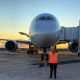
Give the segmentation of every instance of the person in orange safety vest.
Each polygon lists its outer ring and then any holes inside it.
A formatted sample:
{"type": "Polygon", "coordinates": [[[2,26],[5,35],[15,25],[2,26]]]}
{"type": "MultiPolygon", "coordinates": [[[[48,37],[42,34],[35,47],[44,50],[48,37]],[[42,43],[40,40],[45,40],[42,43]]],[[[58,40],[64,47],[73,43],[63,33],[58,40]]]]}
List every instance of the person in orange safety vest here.
{"type": "Polygon", "coordinates": [[[49,53],[49,59],[50,71],[50,78],[52,78],[53,72],[54,69],[54,78],[56,79],[57,68],[58,60],[58,54],[56,53],[56,49],[53,49],[51,53],[49,53]]]}

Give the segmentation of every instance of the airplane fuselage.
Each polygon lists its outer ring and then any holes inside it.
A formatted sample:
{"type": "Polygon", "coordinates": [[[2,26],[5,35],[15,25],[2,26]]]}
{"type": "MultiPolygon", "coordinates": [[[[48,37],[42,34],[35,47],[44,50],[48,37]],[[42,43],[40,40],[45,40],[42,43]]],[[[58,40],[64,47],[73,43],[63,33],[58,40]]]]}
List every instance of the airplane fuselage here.
{"type": "Polygon", "coordinates": [[[60,31],[60,27],[58,22],[56,18],[54,18],[56,17],[52,15],[47,13],[42,13],[44,14],[41,14],[34,18],[31,24],[30,29],[30,33],[29,33],[31,40],[35,46],[36,46],[40,48],[47,48],[53,46],[51,45],[55,45],[59,38],[60,31]]]}

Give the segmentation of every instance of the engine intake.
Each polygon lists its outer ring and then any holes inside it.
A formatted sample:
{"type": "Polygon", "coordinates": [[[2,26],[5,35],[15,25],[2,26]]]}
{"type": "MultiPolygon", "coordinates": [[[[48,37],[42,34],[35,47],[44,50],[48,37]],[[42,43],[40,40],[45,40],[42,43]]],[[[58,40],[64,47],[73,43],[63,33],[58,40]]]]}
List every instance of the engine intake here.
{"type": "Polygon", "coordinates": [[[76,40],[75,42],[71,42],[69,45],[70,52],[71,51],[75,53],[78,52],[78,42],[76,40]]]}
{"type": "Polygon", "coordinates": [[[13,52],[14,52],[18,49],[17,42],[15,41],[8,41],[7,43],[6,41],[5,47],[8,51],[13,52]]]}

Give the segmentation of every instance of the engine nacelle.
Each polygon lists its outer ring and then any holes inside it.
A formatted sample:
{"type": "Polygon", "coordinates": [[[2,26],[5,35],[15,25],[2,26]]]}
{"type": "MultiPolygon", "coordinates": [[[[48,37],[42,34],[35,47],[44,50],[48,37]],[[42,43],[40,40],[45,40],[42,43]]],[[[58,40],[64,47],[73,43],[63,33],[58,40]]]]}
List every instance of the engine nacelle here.
{"type": "Polygon", "coordinates": [[[6,42],[5,47],[8,51],[13,52],[15,52],[18,48],[17,42],[15,41],[11,41],[13,40],[6,42]]]}
{"type": "Polygon", "coordinates": [[[70,51],[74,52],[74,53],[78,52],[78,42],[76,41],[72,42],[69,44],[69,47],[70,51]]]}

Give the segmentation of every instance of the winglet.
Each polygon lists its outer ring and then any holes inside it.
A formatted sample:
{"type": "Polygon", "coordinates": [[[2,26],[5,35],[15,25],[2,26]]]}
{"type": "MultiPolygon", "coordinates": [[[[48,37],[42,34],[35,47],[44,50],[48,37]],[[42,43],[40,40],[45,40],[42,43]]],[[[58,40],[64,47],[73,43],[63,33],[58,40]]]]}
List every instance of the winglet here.
{"type": "Polygon", "coordinates": [[[22,35],[27,35],[25,36],[29,37],[29,35],[23,32],[18,32],[22,35]]]}

